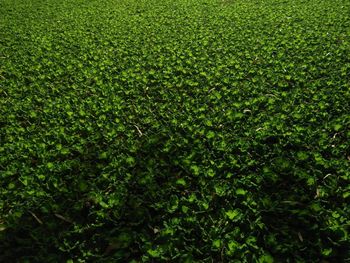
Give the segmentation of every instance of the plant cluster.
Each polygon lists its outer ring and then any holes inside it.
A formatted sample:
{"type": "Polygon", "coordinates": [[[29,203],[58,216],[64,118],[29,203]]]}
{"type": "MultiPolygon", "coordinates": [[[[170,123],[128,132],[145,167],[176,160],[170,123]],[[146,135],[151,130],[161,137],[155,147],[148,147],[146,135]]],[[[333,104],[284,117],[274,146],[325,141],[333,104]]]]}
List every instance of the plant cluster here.
{"type": "Polygon", "coordinates": [[[349,0],[161,0],[134,0],[24,1],[1,0],[0,9],[0,262],[7,262],[329,262],[345,262],[350,259],[350,7],[349,0]]]}

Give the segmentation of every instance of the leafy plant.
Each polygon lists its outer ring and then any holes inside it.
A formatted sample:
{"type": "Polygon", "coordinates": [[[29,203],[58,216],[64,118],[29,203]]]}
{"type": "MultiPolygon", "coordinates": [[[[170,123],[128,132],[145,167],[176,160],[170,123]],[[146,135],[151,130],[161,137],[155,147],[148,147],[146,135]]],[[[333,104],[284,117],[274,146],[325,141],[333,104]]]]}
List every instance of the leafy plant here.
{"type": "Polygon", "coordinates": [[[350,257],[349,225],[350,135],[350,2],[345,0],[236,1],[208,0],[175,1],[137,0],[46,1],[2,0],[0,6],[0,262],[318,262],[347,262],[350,257]]]}

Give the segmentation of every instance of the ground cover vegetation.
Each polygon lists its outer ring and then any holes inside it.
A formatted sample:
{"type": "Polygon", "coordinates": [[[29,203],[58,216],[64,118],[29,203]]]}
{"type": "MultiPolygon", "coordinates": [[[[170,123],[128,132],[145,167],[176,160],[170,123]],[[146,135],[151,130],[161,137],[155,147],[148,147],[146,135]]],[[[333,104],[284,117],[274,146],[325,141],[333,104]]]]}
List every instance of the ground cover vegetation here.
{"type": "Polygon", "coordinates": [[[350,0],[267,0],[263,1],[227,0],[76,0],[0,0],[0,262],[306,262],[349,262],[350,185],[350,0]]]}

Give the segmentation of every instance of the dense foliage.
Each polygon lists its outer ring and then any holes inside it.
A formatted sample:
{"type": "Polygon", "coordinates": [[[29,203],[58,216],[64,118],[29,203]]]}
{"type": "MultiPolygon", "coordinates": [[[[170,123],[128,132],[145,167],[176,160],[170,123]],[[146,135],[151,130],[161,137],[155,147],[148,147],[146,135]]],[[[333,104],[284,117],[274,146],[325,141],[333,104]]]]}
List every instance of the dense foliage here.
{"type": "Polygon", "coordinates": [[[350,260],[350,1],[345,0],[93,0],[0,0],[0,262],[321,262],[345,262],[350,260]]]}

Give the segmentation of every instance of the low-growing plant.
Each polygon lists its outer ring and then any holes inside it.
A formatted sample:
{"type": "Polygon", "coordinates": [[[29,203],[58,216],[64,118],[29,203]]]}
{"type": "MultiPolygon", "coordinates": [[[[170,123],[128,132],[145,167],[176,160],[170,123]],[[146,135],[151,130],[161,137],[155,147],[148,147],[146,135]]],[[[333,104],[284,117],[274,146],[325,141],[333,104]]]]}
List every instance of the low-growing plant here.
{"type": "Polygon", "coordinates": [[[350,2],[345,0],[289,0],[244,1],[200,0],[158,1],[154,0],[28,1],[1,0],[0,8],[0,262],[9,262],[325,262],[346,262],[350,260],[349,238],[350,192],[350,2]]]}

